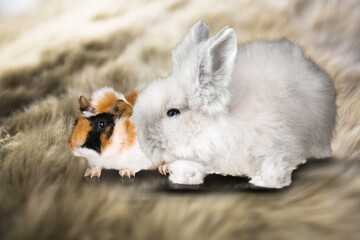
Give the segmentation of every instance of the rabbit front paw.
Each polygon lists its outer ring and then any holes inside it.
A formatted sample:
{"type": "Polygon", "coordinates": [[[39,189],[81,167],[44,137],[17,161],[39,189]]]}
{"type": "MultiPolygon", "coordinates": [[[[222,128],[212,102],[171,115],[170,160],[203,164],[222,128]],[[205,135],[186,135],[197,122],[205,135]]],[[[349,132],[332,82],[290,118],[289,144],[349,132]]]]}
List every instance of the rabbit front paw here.
{"type": "Polygon", "coordinates": [[[203,183],[203,178],[204,178],[201,174],[192,172],[187,172],[189,173],[179,174],[170,174],[170,176],[169,178],[171,182],[176,184],[191,185],[198,185],[203,183]]]}
{"type": "Polygon", "coordinates": [[[170,171],[167,165],[166,164],[162,164],[162,165],[158,167],[158,171],[160,172],[160,174],[167,176],[166,175],[170,174],[170,171]]]}
{"type": "Polygon", "coordinates": [[[168,170],[170,173],[169,180],[173,183],[177,184],[190,185],[198,185],[203,183],[205,175],[205,173],[202,165],[196,162],[184,160],[179,160],[168,164],[168,170]]]}

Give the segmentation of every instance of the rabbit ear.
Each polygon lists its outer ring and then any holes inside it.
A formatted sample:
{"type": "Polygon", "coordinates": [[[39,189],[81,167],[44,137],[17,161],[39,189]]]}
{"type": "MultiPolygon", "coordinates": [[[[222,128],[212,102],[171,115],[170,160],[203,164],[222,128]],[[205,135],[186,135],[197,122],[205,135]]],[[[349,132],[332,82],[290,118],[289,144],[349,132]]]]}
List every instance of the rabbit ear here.
{"type": "Polygon", "coordinates": [[[237,51],[237,40],[236,35],[233,29],[226,27],[213,37],[210,42],[210,46],[207,52],[206,56],[203,60],[202,64],[210,66],[211,73],[216,76],[221,75],[222,77],[227,76],[224,80],[229,81],[230,76],[232,73],[232,69],[234,64],[237,51]]]}
{"type": "Polygon", "coordinates": [[[182,61],[184,59],[188,56],[189,51],[192,47],[209,38],[209,32],[208,25],[201,21],[199,21],[193,25],[187,33],[183,39],[173,51],[172,54],[172,58],[174,65],[178,66],[182,61]]]}
{"type": "Polygon", "coordinates": [[[209,39],[202,58],[200,62],[199,71],[198,82],[193,99],[194,101],[190,104],[201,108],[201,110],[209,114],[214,114],[225,111],[230,98],[230,94],[228,90],[228,86],[231,80],[237,52],[237,42],[236,35],[233,29],[226,27],[213,37],[209,39]]]}

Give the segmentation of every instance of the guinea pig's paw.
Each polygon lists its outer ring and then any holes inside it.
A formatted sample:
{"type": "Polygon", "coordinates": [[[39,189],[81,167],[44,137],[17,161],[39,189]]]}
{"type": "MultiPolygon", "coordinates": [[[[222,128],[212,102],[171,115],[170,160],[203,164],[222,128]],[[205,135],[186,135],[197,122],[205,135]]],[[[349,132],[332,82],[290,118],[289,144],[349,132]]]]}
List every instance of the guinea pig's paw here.
{"type": "Polygon", "coordinates": [[[160,174],[165,175],[167,175],[171,173],[171,172],[167,165],[166,164],[162,164],[162,165],[158,167],[158,172],[159,170],[160,174]]]}
{"type": "Polygon", "coordinates": [[[94,168],[87,168],[84,174],[84,177],[88,177],[92,178],[93,177],[98,177],[98,179],[101,175],[101,168],[97,167],[92,167],[94,168]]]}
{"type": "Polygon", "coordinates": [[[122,177],[126,177],[130,178],[131,177],[135,177],[136,172],[132,170],[126,169],[122,169],[120,170],[119,171],[119,175],[122,177]]]}

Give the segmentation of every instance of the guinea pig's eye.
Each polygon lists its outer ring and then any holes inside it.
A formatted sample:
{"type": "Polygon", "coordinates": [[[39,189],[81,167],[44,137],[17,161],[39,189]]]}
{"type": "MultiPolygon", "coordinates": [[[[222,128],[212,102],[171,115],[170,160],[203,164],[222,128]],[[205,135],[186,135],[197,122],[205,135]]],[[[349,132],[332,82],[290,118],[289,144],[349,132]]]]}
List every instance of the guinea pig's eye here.
{"type": "Polygon", "coordinates": [[[98,127],[101,128],[101,129],[105,127],[105,122],[103,121],[99,121],[98,123],[98,127]]]}
{"type": "Polygon", "coordinates": [[[180,113],[181,112],[177,109],[170,109],[169,111],[168,109],[167,115],[168,117],[172,117],[176,115],[179,115],[180,113]]]}
{"type": "Polygon", "coordinates": [[[76,126],[78,122],[78,119],[75,119],[74,124],[73,122],[73,126],[76,126]]]}

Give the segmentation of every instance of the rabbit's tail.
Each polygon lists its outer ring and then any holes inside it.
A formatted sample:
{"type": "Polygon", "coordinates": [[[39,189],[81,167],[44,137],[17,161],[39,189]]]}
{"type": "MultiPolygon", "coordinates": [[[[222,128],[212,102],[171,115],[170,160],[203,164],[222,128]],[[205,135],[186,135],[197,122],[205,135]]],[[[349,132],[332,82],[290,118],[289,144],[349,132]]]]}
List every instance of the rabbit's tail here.
{"type": "Polygon", "coordinates": [[[322,159],[330,157],[332,155],[332,151],[330,145],[331,144],[324,146],[315,146],[311,149],[311,153],[312,157],[319,159],[322,159]]]}

